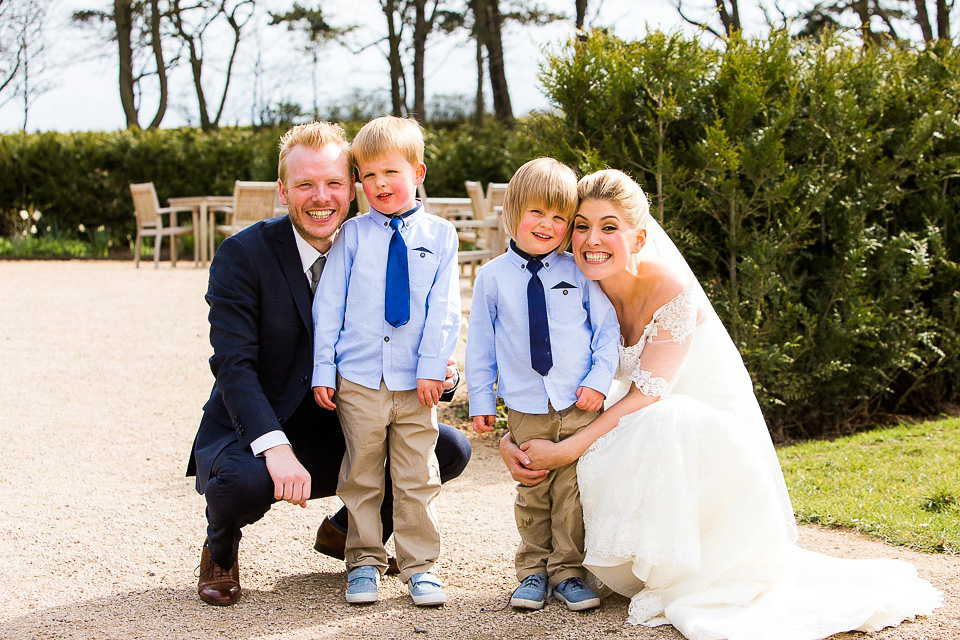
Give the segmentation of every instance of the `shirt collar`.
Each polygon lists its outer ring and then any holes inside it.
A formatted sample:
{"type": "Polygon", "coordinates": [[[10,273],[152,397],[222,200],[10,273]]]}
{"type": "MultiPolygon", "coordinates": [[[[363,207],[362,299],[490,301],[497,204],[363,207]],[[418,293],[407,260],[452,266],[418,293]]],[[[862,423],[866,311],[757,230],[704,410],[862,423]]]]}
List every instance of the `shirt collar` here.
{"type": "Polygon", "coordinates": [[[556,249],[546,254],[539,256],[529,254],[521,249],[516,245],[515,241],[511,239],[509,245],[510,249],[506,252],[509,260],[520,269],[525,271],[527,263],[533,258],[540,258],[545,269],[549,270],[557,253],[556,249]]]}
{"type": "Polygon", "coordinates": [[[301,261],[303,271],[306,275],[318,257],[325,254],[321,254],[318,250],[303,239],[297,230],[295,226],[293,226],[295,241],[301,261]]]}
{"type": "Polygon", "coordinates": [[[423,204],[421,200],[417,199],[416,204],[413,208],[400,214],[390,216],[382,213],[371,207],[370,214],[379,226],[389,229],[390,218],[399,217],[403,219],[403,227],[411,226],[421,219],[425,214],[423,208],[423,204]]]}

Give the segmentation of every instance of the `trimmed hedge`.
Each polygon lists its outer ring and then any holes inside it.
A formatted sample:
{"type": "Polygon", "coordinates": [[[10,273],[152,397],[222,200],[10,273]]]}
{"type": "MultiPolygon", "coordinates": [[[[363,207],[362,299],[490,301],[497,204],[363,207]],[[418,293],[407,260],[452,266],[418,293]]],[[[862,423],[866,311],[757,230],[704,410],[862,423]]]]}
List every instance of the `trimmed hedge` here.
{"type": "Polygon", "coordinates": [[[585,173],[608,165],[630,171],[648,193],[652,211],[684,251],[745,358],[770,425],[779,439],[816,435],[874,421],[883,413],[934,412],[960,397],[960,294],[960,234],[960,50],[943,41],[923,50],[865,47],[829,35],[817,42],[774,33],[765,41],[729,38],[722,52],[684,36],[655,33],[635,43],[594,32],[586,42],[575,41],[550,58],[542,79],[559,114],[542,116],[533,124],[540,145],[585,173]]]}

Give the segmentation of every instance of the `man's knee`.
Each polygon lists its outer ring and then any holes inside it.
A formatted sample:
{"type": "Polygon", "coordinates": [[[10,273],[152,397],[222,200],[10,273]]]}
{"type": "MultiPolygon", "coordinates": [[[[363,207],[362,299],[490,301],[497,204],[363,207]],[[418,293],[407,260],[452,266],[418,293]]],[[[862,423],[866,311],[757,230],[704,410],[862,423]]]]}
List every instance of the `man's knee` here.
{"type": "Polygon", "coordinates": [[[251,455],[253,452],[233,451],[229,448],[221,453],[213,467],[212,474],[206,488],[205,495],[209,506],[220,512],[225,512],[238,514],[259,511],[266,512],[275,500],[274,495],[274,484],[266,468],[265,459],[251,455]]]}
{"type": "Polygon", "coordinates": [[[472,453],[472,448],[468,439],[456,428],[440,423],[439,428],[439,434],[436,449],[436,454],[440,469],[441,482],[446,482],[459,476],[468,464],[472,453]]]}

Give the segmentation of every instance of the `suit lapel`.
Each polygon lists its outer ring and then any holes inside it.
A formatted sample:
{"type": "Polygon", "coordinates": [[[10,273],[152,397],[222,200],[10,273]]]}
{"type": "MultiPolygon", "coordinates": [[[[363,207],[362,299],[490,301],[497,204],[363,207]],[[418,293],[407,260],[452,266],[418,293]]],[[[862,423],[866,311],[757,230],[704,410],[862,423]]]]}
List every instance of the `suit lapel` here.
{"type": "Polygon", "coordinates": [[[297,248],[291,221],[287,215],[276,224],[271,226],[277,231],[273,240],[280,265],[292,293],[296,305],[302,320],[312,338],[313,333],[312,310],[312,302],[310,298],[310,291],[303,270],[299,252],[297,248]]]}

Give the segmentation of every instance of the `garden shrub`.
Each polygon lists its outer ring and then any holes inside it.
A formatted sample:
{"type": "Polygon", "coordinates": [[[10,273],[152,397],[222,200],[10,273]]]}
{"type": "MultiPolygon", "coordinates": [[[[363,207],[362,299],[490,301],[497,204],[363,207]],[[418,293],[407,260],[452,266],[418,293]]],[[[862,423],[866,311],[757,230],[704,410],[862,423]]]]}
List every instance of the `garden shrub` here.
{"type": "Polygon", "coordinates": [[[960,53],[947,42],[920,51],[845,43],[839,36],[803,41],[775,32],[766,40],[729,39],[721,52],[685,35],[654,33],[634,43],[596,32],[550,56],[542,77],[557,113],[539,116],[532,124],[541,153],[551,152],[585,172],[606,166],[626,169],[646,188],[653,212],[685,252],[743,355],[776,438],[816,436],[872,421],[884,412],[930,412],[958,399],[958,242],[955,231],[960,211],[960,53]]]}

